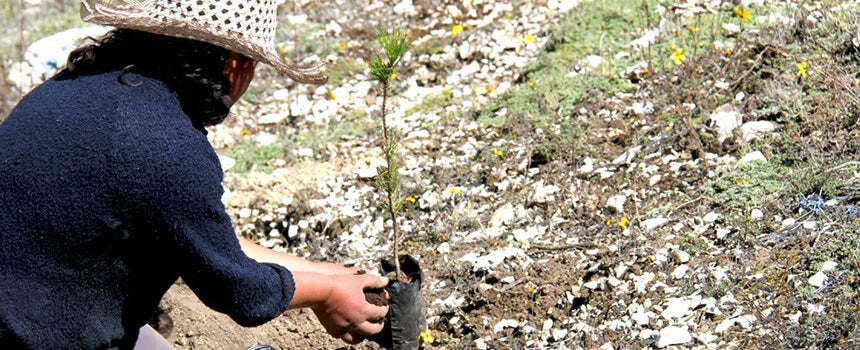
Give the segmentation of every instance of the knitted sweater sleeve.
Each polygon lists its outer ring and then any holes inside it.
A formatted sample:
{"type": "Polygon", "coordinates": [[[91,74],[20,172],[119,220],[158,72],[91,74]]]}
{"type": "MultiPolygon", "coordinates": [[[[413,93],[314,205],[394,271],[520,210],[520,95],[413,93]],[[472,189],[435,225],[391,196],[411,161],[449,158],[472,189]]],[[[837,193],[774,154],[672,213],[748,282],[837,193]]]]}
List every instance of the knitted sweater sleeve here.
{"type": "Polygon", "coordinates": [[[153,136],[143,144],[130,146],[142,150],[143,159],[137,159],[134,163],[147,162],[147,166],[138,167],[136,177],[144,179],[141,196],[146,199],[146,209],[160,232],[156,232],[167,253],[175,259],[180,276],[208,307],[227,314],[242,326],[257,326],[270,320],[286,311],[294,292],[294,283],[291,273],[281,266],[255,262],[242,252],[230,219],[221,201],[222,188],[222,172],[217,156],[203,134],[188,125],[188,128],[162,128],[167,134],[153,136]]]}

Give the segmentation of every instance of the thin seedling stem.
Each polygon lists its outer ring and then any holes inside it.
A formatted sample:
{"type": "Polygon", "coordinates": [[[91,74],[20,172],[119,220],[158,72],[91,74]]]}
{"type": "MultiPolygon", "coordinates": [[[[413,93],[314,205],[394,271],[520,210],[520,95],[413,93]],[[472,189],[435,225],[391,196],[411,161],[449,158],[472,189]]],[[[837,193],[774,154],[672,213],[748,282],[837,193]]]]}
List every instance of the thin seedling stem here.
{"type": "MultiPolygon", "coordinates": [[[[397,217],[394,205],[394,186],[397,185],[388,180],[385,185],[388,205],[388,211],[392,221],[393,243],[393,247],[395,270],[395,279],[400,281],[399,245],[399,233],[397,221],[397,217]]],[[[385,154],[386,166],[389,172],[391,171],[394,152],[390,149],[392,145],[389,140],[389,132],[387,126],[387,103],[389,84],[387,80],[382,81],[383,94],[381,114],[382,114],[383,140],[383,153],[385,154]]]]}

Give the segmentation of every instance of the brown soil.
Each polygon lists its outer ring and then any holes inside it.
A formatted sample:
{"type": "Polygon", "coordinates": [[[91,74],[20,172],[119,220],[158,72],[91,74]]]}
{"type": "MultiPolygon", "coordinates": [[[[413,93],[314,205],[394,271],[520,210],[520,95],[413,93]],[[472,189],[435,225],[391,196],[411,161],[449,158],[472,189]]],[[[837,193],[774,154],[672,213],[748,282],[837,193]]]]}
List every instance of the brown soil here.
{"type": "Polygon", "coordinates": [[[345,343],[328,335],[311,311],[306,309],[288,311],[283,315],[259,327],[247,328],[240,326],[226,315],[214,311],[205,306],[185,284],[179,282],[170,288],[162,300],[161,306],[173,321],[172,331],[165,337],[178,349],[244,349],[256,342],[273,346],[277,349],[351,349],[345,343]]]}
{"type": "Polygon", "coordinates": [[[381,306],[387,306],[389,303],[386,297],[386,291],[382,288],[375,288],[373,289],[368,289],[364,291],[366,301],[372,305],[381,306]]]}

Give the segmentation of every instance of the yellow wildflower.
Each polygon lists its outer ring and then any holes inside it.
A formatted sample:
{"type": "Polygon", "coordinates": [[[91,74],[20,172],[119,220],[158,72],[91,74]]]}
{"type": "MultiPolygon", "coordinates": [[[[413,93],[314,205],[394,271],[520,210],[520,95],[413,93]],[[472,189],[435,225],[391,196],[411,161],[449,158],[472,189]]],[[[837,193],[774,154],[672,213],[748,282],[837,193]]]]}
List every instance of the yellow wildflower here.
{"type": "Polygon", "coordinates": [[[671,130],[673,126],[672,126],[671,122],[670,124],[667,124],[664,129],[667,131],[671,130]]]}
{"type": "Polygon", "coordinates": [[[683,52],[683,48],[677,48],[671,56],[671,58],[674,62],[677,66],[678,65],[683,61],[687,58],[686,57],[683,52]]]}
{"type": "Polygon", "coordinates": [[[527,289],[529,294],[532,294],[537,290],[533,287],[528,287],[527,289]]]}
{"type": "Polygon", "coordinates": [[[612,224],[613,220],[613,218],[611,217],[606,217],[605,219],[605,223],[607,226],[612,224]]]}
{"type": "Polygon", "coordinates": [[[494,152],[493,152],[496,157],[500,157],[504,155],[504,152],[498,149],[494,149],[494,152]]]}
{"type": "Polygon", "coordinates": [[[240,133],[242,136],[246,136],[251,134],[251,131],[247,129],[242,129],[240,132],[240,133]]]}
{"type": "Polygon", "coordinates": [[[340,41],[339,46],[339,47],[341,51],[345,51],[347,49],[347,45],[345,41],[340,41]]]}
{"type": "Polygon", "coordinates": [[[749,182],[750,181],[749,178],[739,178],[735,180],[735,184],[740,185],[747,185],[749,182]]]}
{"type": "Polygon", "coordinates": [[[393,80],[397,78],[397,74],[396,72],[392,72],[391,76],[390,74],[390,79],[393,80]]]}
{"type": "Polygon", "coordinates": [[[724,52],[726,56],[728,56],[732,55],[733,51],[730,49],[725,49],[724,52]]]}
{"type": "Polygon", "coordinates": [[[433,343],[435,339],[432,334],[432,331],[428,329],[419,333],[420,336],[422,341],[426,344],[431,344],[433,343]]]}
{"type": "Polygon", "coordinates": [[[491,87],[487,87],[486,90],[488,94],[492,94],[496,92],[496,90],[495,89],[491,87]]]}
{"type": "Polygon", "coordinates": [[[619,222],[618,225],[622,230],[626,230],[627,228],[628,220],[626,217],[622,217],[619,222]]]}
{"type": "Polygon", "coordinates": [[[528,86],[531,88],[534,88],[535,86],[536,85],[532,82],[529,82],[528,86]]]}
{"type": "Polygon", "coordinates": [[[333,91],[334,90],[328,90],[328,96],[330,100],[336,100],[336,97],[333,91]]]}
{"type": "Polygon", "coordinates": [[[675,50],[676,48],[675,44],[674,43],[670,43],[668,47],[669,50],[672,51],[670,50],[675,50]]]}
{"type": "Polygon", "coordinates": [[[462,191],[456,188],[456,187],[452,187],[448,189],[447,192],[452,194],[455,195],[460,194],[462,191]]]}
{"type": "Polygon", "coordinates": [[[451,34],[452,36],[456,36],[463,31],[463,26],[459,24],[455,24],[457,25],[452,26],[451,30],[451,34]]]}
{"type": "Polygon", "coordinates": [[[742,7],[740,8],[736,7],[733,9],[734,15],[734,16],[740,18],[742,22],[747,22],[750,18],[750,12],[744,8],[742,7]]]}
{"type": "Polygon", "coordinates": [[[808,59],[804,58],[801,63],[796,64],[797,70],[797,75],[803,79],[807,78],[808,59]]]}
{"type": "Polygon", "coordinates": [[[529,34],[525,36],[525,41],[528,43],[533,43],[534,41],[534,37],[530,34],[529,34]]]}
{"type": "Polygon", "coordinates": [[[418,200],[412,196],[409,196],[403,200],[403,202],[408,203],[414,203],[418,200]]]}
{"type": "Polygon", "coordinates": [[[691,33],[695,33],[699,30],[698,28],[691,25],[686,26],[687,30],[691,32],[691,33]]]}
{"type": "Polygon", "coordinates": [[[605,21],[603,22],[601,22],[601,29],[606,29],[607,25],[605,21]]]}
{"type": "Polygon", "coordinates": [[[452,94],[452,90],[449,88],[445,87],[444,89],[443,87],[443,93],[446,94],[452,94]]]}

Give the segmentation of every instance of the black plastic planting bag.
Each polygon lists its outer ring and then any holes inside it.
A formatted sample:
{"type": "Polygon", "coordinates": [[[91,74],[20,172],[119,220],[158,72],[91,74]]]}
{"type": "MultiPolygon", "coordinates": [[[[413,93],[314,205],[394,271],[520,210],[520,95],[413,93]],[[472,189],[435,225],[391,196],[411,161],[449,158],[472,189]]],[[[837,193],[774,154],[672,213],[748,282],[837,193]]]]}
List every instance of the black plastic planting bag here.
{"type": "MultiPolygon", "coordinates": [[[[399,258],[402,272],[410,282],[396,281],[390,281],[388,287],[389,299],[389,310],[383,330],[369,339],[388,349],[397,350],[414,350],[420,347],[420,332],[426,329],[426,316],[420,290],[424,275],[416,259],[408,255],[401,255],[399,258]]],[[[385,274],[394,272],[395,266],[393,260],[384,260],[380,263],[385,274]]]]}

